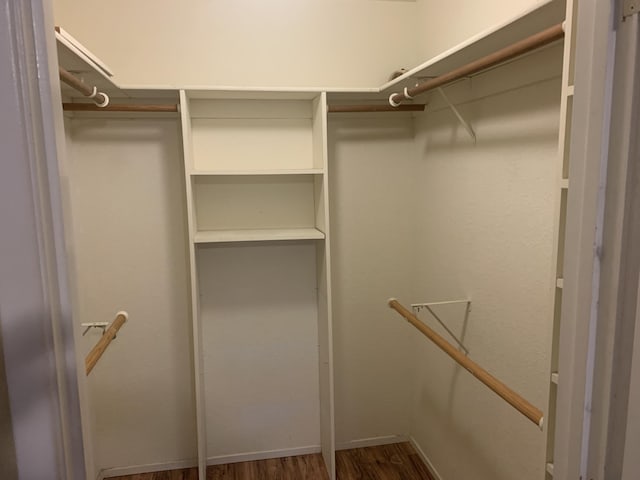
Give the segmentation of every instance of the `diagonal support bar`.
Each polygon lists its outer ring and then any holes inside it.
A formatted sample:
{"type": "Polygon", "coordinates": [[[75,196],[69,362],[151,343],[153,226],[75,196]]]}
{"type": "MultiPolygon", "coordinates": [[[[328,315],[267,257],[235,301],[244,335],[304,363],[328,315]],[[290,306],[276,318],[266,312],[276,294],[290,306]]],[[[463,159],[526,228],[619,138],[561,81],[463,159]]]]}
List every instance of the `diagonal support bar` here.
{"type": "Polygon", "coordinates": [[[447,105],[452,111],[457,118],[460,123],[474,141],[474,145],[476,142],[476,135],[473,129],[470,124],[466,121],[459,111],[455,106],[449,99],[444,92],[443,88],[437,88],[437,90],[440,94],[447,105]]]}

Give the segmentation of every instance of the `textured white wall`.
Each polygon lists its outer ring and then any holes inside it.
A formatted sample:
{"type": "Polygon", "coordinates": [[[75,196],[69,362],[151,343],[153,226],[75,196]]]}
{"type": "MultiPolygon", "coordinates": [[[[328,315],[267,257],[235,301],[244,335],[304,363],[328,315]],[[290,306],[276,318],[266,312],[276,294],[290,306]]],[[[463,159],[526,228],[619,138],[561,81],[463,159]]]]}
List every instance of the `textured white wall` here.
{"type": "Polygon", "coordinates": [[[270,242],[266,243],[227,244],[199,248],[197,257],[203,342],[208,457],[279,450],[320,445],[320,428],[316,261],[315,242],[270,242]]]}
{"type": "Polygon", "coordinates": [[[419,63],[418,48],[414,41],[417,25],[419,4],[414,0],[273,0],[269,1],[237,0],[190,0],[186,2],[159,0],[152,2],[113,0],[106,4],[97,0],[54,0],[56,22],[112,67],[120,83],[142,85],[311,86],[355,87],[381,85],[398,66],[419,63]]]}
{"type": "MultiPolygon", "coordinates": [[[[437,309],[470,350],[470,357],[538,407],[546,411],[551,337],[552,243],[560,84],[561,50],[558,46],[449,88],[450,96],[476,131],[478,144],[473,144],[450,111],[438,108],[437,101],[416,121],[416,146],[420,161],[420,240],[418,281],[421,296],[406,301],[438,301],[470,297],[474,302],[466,327],[462,308],[437,309]]],[[[411,432],[445,480],[464,478],[500,480],[543,478],[546,435],[416,332],[418,370],[411,432]]],[[[435,323],[426,313],[422,315],[430,326],[435,323]]]]}
{"type": "Polygon", "coordinates": [[[411,331],[397,328],[397,322],[386,302],[390,296],[406,296],[411,288],[415,270],[411,255],[415,250],[415,234],[417,227],[414,222],[416,156],[413,147],[413,120],[409,117],[387,116],[377,117],[369,115],[357,118],[330,117],[329,134],[331,230],[332,236],[336,441],[338,446],[348,446],[349,442],[375,437],[406,435],[409,430],[410,391],[412,380],[407,344],[411,331]]]}
{"type": "MultiPolygon", "coordinates": [[[[195,458],[195,411],[193,397],[190,326],[187,301],[186,240],[183,183],[177,119],[149,120],[101,119],[76,119],[69,122],[69,153],[66,163],[72,207],[75,260],[79,321],[111,321],[118,310],[127,310],[131,317],[88,378],[95,464],[98,469],[182,460],[195,458]]],[[[101,335],[93,330],[85,336],[79,348],[79,355],[85,355],[101,335]]]]}

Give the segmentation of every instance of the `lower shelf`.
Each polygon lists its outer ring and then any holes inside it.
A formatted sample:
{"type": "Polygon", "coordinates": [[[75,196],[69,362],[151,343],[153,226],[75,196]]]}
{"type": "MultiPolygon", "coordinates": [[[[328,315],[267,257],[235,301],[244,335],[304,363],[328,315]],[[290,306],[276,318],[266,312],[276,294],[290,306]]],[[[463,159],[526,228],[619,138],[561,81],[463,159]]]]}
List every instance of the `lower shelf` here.
{"type": "Polygon", "coordinates": [[[194,236],[194,243],[198,244],[211,243],[245,242],[266,241],[304,240],[324,239],[326,234],[315,228],[297,228],[295,229],[263,229],[251,230],[247,229],[239,230],[219,230],[203,231],[197,232],[194,236]]]}

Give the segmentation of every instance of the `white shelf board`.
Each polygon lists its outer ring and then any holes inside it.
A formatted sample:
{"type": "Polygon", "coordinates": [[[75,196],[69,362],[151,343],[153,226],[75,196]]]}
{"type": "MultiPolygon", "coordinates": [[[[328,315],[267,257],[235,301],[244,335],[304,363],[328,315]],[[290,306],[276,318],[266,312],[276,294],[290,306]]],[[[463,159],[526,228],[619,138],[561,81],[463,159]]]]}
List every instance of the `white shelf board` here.
{"type": "Polygon", "coordinates": [[[325,239],[324,233],[317,229],[313,228],[299,228],[291,229],[286,229],[230,230],[202,231],[197,232],[194,236],[194,243],[199,244],[212,243],[246,242],[269,241],[304,240],[325,239]]]}
{"type": "Polygon", "coordinates": [[[539,2],[531,8],[508,20],[471,37],[463,42],[408,71],[403,75],[383,85],[379,90],[384,91],[392,88],[399,89],[405,86],[412,86],[417,78],[439,76],[461,66],[483,57],[525,38],[563,21],[565,17],[565,10],[564,3],[552,0],[544,0],[539,2]]]}
{"type": "Polygon", "coordinates": [[[190,171],[190,176],[245,176],[280,175],[320,175],[324,173],[324,169],[272,169],[270,170],[194,170],[190,171]]]}
{"type": "MultiPolygon", "coordinates": [[[[75,40],[75,44],[59,32],[55,32],[59,65],[71,73],[79,77],[88,85],[94,85],[101,91],[105,92],[110,95],[119,91],[119,89],[110,78],[110,71],[95,56],[75,40]]],[[[70,96],[84,98],[84,96],[71,87],[61,82],[62,93],[70,96]]]]}
{"type": "Polygon", "coordinates": [[[558,383],[558,373],[556,372],[552,372],[551,375],[551,382],[557,385],[558,383]]]}
{"type": "Polygon", "coordinates": [[[274,87],[268,88],[252,87],[248,88],[240,87],[201,87],[203,88],[191,89],[185,88],[187,95],[189,99],[220,99],[265,100],[311,100],[317,97],[321,94],[322,90],[315,90],[295,88],[278,88],[274,87]]]}

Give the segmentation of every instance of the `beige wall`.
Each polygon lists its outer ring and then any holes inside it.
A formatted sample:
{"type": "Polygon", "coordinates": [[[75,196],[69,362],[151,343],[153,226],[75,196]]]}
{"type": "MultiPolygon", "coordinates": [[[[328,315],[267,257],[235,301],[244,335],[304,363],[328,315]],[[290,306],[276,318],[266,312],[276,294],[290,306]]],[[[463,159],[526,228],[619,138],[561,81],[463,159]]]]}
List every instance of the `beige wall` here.
{"type": "Polygon", "coordinates": [[[420,63],[414,37],[417,26],[418,3],[414,0],[274,0],[268,1],[236,0],[191,0],[184,2],[161,0],[150,2],[113,0],[106,4],[97,0],[55,0],[56,23],[69,32],[109,65],[117,75],[117,81],[125,84],[148,85],[282,86],[360,87],[381,85],[397,67],[420,63]]]}
{"type": "MultiPolygon", "coordinates": [[[[88,378],[89,407],[91,419],[89,434],[96,470],[112,467],[129,466],[195,459],[195,413],[193,388],[191,333],[188,312],[188,280],[186,264],[186,235],[182,164],[177,119],[101,119],[75,119],[68,122],[68,156],[65,162],[71,201],[73,247],[79,318],[76,322],[95,321],[111,321],[118,310],[127,310],[131,317],[88,378]]],[[[100,337],[99,330],[85,334],[77,350],[83,357],[100,337]]]]}
{"type": "MultiPolygon", "coordinates": [[[[416,121],[416,146],[420,161],[420,241],[418,278],[420,298],[406,299],[406,303],[472,298],[472,311],[465,325],[463,307],[439,308],[438,312],[469,349],[470,357],[545,412],[547,408],[552,314],[552,253],[561,63],[561,46],[557,46],[449,88],[448,93],[478,134],[475,146],[449,110],[439,108],[437,102],[416,121]]],[[[444,479],[531,480],[544,478],[546,435],[441,352],[416,334],[417,363],[420,367],[415,383],[412,434],[444,479]]],[[[426,313],[421,316],[431,325],[436,324],[426,313]]]]}
{"type": "Polygon", "coordinates": [[[125,85],[295,87],[351,88],[381,86],[398,67],[411,68],[472,37],[546,2],[538,0],[471,2],[466,0],[274,0],[267,2],[244,0],[207,0],[136,2],[113,0],[106,5],[98,1],[54,0],[56,23],[73,35],[114,70],[117,82],[125,85]]]}
{"type": "Polygon", "coordinates": [[[332,245],[336,430],[336,441],[339,448],[364,439],[408,434],[409,428],[409,414],[412,377],[410,373],[410,352],[407,346],[413,332],[399,327],[386,303],[390,296],[406,297],[411,290],[415,269],[411,255],[415,250],[415,234],[417,227],[414,221],[417,163],[413,146],[413,123],[412,118],[384,115],[377,117],[370,115],[350,118],[331,116],[329,122],[330,191],[332,245]]]}

